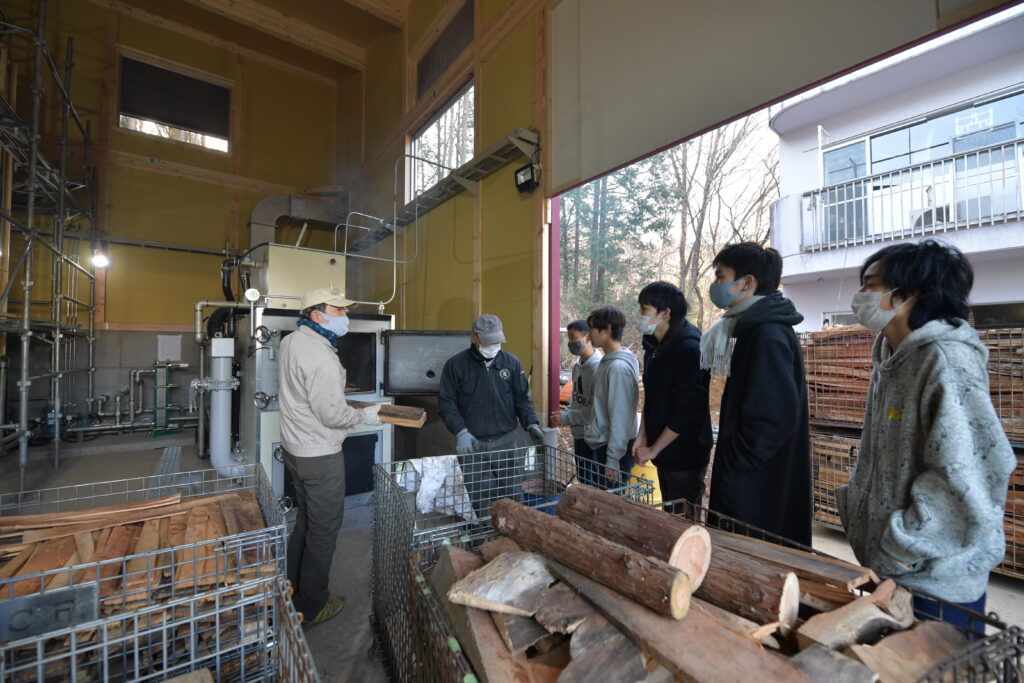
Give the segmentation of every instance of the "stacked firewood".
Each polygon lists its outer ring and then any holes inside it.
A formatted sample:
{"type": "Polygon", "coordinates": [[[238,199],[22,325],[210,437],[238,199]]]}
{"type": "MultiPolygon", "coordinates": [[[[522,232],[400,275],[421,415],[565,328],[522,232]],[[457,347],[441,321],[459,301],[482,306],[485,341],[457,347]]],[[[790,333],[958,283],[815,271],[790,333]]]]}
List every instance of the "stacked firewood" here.
{"type": "Polygon", "coordinates": [[[0,517],[0,601],[87,582],[98,582],[103,611],[108,614],[146,605],[191,591],[239,582],[245,575],[274,573],[274,565],[262,566],[274,558],[262,557],[257,547],[238,548],[236,552],[224,552],[223,538],[266,528],[263,516],[252,490],[239,491],[182,500],[180,494],[135,503],[66,512],[0,517]],[[68,570],[15,582],[16,577],[34,575],[63,568],[68,570]]]}
{"type": "Polygon", "coordinates": [[[854,468],[859,451],[859,439],[845,437],[816,432],[812,432],[810,437],[814,511],[814,519],[819,522],[838,527],[842,525],[836,502],[836,489],[847,484],[854,468]]]}
{"type": "Polygon", "coordinates": [[[968,642],[954,627],[938,622],[916,623],[910,593],[889,581],[881,582],[872,571],[839,560],[714,529],[582,484],[568,487],[552,516],[506,499],[494,504],[492,523],[502,536],[480,547],[480,554],[445,545],[431,575],[435,591],[447,596],[446,607],[457,636],[482,680],[557,681],[755,680],[834,681],[915,680],[968,642]]]}

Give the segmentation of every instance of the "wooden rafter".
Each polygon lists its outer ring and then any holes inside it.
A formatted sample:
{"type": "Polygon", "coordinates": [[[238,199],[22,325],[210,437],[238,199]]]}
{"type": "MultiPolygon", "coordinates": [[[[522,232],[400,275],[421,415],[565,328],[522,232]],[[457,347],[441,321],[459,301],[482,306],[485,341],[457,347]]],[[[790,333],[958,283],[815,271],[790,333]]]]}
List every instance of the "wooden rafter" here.
{"type": "Polygon", "coordinates": [[[253,0],[185,0],[189,3],[297,45],[350,67],[362,70],[365,64],[365,49],[336,35],[253,0]]]}
{"type": "MultiPolygon", "coordinates": [[[[288,72],[336,86],[336,78],[313,71],[258,50],[253,49],[187,24],[133,5],[123,0],[86,0],[89,2],[130,18],[177,33],[205,44],[214,46],[256,61],[276,67],[288,72]]],[[[110,42],[116,42],[116,38],[110,42]]]]}
{"type": "Polygon", "coordinates": [[[350,5],[399,28],[405,28],[407,24],[407,14],[408,0],[345,0],[346,4],[350,5]]]}

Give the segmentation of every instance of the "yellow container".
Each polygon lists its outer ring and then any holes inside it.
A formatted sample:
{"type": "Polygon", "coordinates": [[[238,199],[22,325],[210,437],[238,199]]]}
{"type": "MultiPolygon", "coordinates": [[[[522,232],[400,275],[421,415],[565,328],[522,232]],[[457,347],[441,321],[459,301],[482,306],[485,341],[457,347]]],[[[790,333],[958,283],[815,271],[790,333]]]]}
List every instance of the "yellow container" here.
{"type": "Polygon", "coordinates": [[[652,502],[656,505],[662,502],[659,479],[657,469],[653,464],[647,464],[645,465],[634,465],[631,471],[632,475],[638,478],[644,478],[653,482],[654,490],[654,496],[652,502]]]}

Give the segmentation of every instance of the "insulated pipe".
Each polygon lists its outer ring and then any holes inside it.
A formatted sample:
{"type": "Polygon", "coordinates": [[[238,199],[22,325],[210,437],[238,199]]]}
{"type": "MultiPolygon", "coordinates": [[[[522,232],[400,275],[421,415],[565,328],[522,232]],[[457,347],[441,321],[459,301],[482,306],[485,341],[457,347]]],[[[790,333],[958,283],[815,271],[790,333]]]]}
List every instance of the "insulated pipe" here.
{"type": "Polygon", "coordinates": [[[232,363],[234,352],[233,338],[212,339],[211,348],[211,378],[215,384],[210,393],[210,456],[211,464],[221,476],[232,478],[243,476],[243,469],[234,459],[231,448],[232,388],[232,363]]]}
{"type": "Polygon", "coordinates": [[[206,339],[205,335],[202,329],[202,311],[207,307],[222,308],[249,309],[251,305],[247,302],[221,301],[211,301],[203,300],[196,303],[194,307],[195,317],[195,324],[194,335],[195,343],[200,346],[204,346],[206,339]]]}
{"type": "MultiPolygon", "coordinates": [[[[7,356],[0,356],[0,422],[6,422],[7,418],[6,412],[7,408],[7,378],[9,367],[9,360],[7,356]]],[[[0,427],[1,430],[7,427],[0,427]]]]}

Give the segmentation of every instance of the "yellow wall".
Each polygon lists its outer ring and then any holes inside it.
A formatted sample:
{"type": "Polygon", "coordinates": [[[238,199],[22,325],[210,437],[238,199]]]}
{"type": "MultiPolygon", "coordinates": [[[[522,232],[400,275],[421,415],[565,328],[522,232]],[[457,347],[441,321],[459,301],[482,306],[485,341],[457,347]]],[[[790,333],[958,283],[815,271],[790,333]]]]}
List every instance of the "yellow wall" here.
{"type": "MultiPolygon", "coordinates": [[[[361,147],[360,108],[338,112],[338,83],[313,76],[308,77],[103,8],[86,0],[68,0],[50,5],[48,41],[54,54],[61,55],[68,36],[75,40],[75,68],[71,92],[80,115],[91,122],[96,143],[108,139],[112,157],[104,176],[106,187],[100,230],[111,236],[188,245],[210,249],[243,248],[249,244],[247,222],[254,205],[269,192],[263,188],[243,189],[224,182],[168,175],[124,164],[124,154],[233,175],[244,187],[247,180],[270,184],[270,188],[307,188],[335,185],[340,153],[349,154],[361,147]],[[106,122],[101,121],[104,79],[110,64],[117,64],[122,50],[132,56],[149,57],[164,66],[228,82],[232,87],[233,113],[229,153],[222,153],[117,128],[115,110],[106,122]]],[[[106,324],[190,324],[196,299],[221,299],[217,257],[112,245],[110,252],[112,264],[106,279],[106,324]]],[[[51,147],[59,129],[59,112],[53,92],[46,93],[42,140],[51,147]]],[[[18,0],[4,11],[16,23],[34,24],[35,3],[18,0]]],[[[22,53],[20,79],[25,98],[31,65],[22,53]]],[[[346,79],[343,86],[349,98],[361,96],[361,83],[346,79]]],[[[328,236],[316,234],[306,243],[327,244],[328,236]]]]}
{"type": "MultiPolygon", "coordinates": [[[[413,263],[399,268],[399,296],[387,309],[396,316],[399,327],[410,329],[468,329],[474,314],[473,287],[474,258],[473,231],[475,210],[480,213],[480,242],[481,310],[502,317],[508,341],[505,348],[519,357],[528,372],[534,364],[534,251],[538,248],[533,197],[520,195],[514,185],[513,170],[527,161],[524,157],[503,167],[480,182],[478,197],[465,191],[424,215],[419,224],[419,254],[413,263]]],[[[474,73],[478,88],[476,126],[477,150],[485,149],[516,128],[542,128],[532,115],[536,89],[541,86],[533,81],[534,34],[532,21],[527,21],[488,59],[479,59],[479,70],[474,73]]],[[[352,206],[383,216],[391,213],[393,162],[404,151],[405,135],[416,131],[399,128],[393,103],[367,91],[367,165],[352,199],[352,206]]],[[[366,74],[367,84],[391,93],[401,92],[403,73],[390,50],[371,50],[366,74]]],[[[391,267],[387,263],[362,261],[350,267],[350,287],[358,287],[363,297],[391,292],[391,267]]],[[[413,0],[409,13],[408,43],[412,46],[444,3],[437,0],[413,0]]],[[[487,0],[477,3],[478,27],[489,25],[509,3],[487,0]]],[[[414,255],[414,228],[409,226],[399,244],[399,257],[414,255]]],[[[391,257],[393,245],[388,239],[369,253],[381,257],[391,257]]],[[[533,386],[545,380],[534,372],[533,386]]]]}

